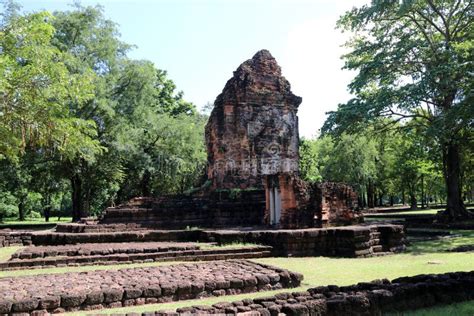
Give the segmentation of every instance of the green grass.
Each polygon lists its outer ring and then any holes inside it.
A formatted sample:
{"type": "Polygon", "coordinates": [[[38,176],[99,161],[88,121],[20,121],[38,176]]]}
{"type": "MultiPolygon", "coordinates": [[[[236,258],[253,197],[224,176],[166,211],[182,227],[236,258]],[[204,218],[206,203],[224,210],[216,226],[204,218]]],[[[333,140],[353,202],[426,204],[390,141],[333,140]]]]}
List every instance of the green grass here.
{"type": "Polygon", "coordinates": [[[474,315],[474,301],[465,302],[459,303],[443,306],[438,306],[429,308],[419,309],[419,310],[400,313],[395,313],[387,315],[388,316],[439,316],[470,316],[474,315]]]}
{"type": "MultiPolygon", "coordinates": [[[[360,282],[384,278],[393,279],[398,277],[429,273],[442,273],[454,271],[469,271],[473,269],[472,263],[473,255],[468,253],[433,253],[418,255],[408,253],[379,257],[359,259],[318,257],[298,258],[269,258],[257,259],[253,261],[273,265],[302,273],[305,278],[299,288],[239,295],[191,300],[161,304],[155,304],[114,309],[101,310],[100,313],[116,313],[139,312],[162,310],[173,310],[180,307],[195,305],[210,305],[218,302],[229,301],[272,295],[279,292],[300,291],[316,286],[333,284],[340,285],[348,285],[360,282]]],[[[74,315],[84,315],[88,312],[78,312],[74,315]]]]}
{"type": "MultiPolygon", "coordinates": [[[[284,268],[303,274],[305,278],[299,288],[221,297],[139,306],[115,309],[101,310],[100,313],[115,313],[140,312],[162,310],[174,310],[181,307],[199,304],[208,305],[224,301],[230,301],[272,295],[278,292],[296,291],[305,290],[314,286],[334,284],[339,285],[348,285],[360,282],[383,278],[392,279],[403,276],[432,273],[443,273],[455,271],[469,271],[473,270],[472,262],[474,255],[470,253],[449,253],[443,251],[454,245],[474,242],[474,232],[464,232],[455,238],[413,243],[406,253],[386,256],[360,259],[344,258],[311,257],[305,258],[269,258],[255,259],[254,261],[284,268]],[[441,247],[442,251],[434,251],[434,246],[441,247]]],[[[454,315],[463,315],[464,305],[459,307],[449,306],[455,311],[454,315]]],[[[77,316],[87,314],[86,312],[76,312],[77,316]]],[[[425,315],[439,315],[437,314],[421,314],[425,315]]]]}
{"type": "Polygon", "coordinates": [[[373,222],[388,221],[404,221],[404,219],[402,218],[397,218],[380,216],[376,215],[378,216],[369,217],[367,216],[364,217],[364,222],[367,223],[373,222]]]}
{"type": "MultiPolygon", "coordinates": [[[[470,245],[474,244],[474,230],[451,230],[450,233],[455,236],[447,236],[436,239],[425,241],[418,241],[412,242],[408,248],[408,251],[413,254],[436,253],[444,252],[457,247],[466,245],[470,245]]],[[[470,253],[472,254],[474,258],[474,254],[470,253]]]]}
{"type": "MultiPolygon", "coordinates": [[[[4,247],[0,248],[0,262],[4,262],[9,260],[12,254],[16,252],[18,250],[25,247],[19,246],[12,246],[10,247],[4,247]]],[[[0,273],[4,273],[2,272],[0,272],[0,273]]]]}
{"type": "Polygon", "coordinates": [[[61,223],[70,222],[72,221],[72,217],[61,217],[59,221],[57,217],[51,217],[49,221],[50,222],[46,222],[44,218],[28,218],[23,221],[19,221],[18,218],[7,218],[3,219],[3,222],[0,222],[0,228],[1,226],[10,225],[19,225],[40,224],[50,224],[61,223]]]}
{"type": "Polygon", "coordinates": [[[373,213],[369,213],[364,216],[377,217],[389,217],[393,215],[432,215],[436,214],[439,210],[440,209],[421,209],[419,210],[404,211],[396,212],[389,212],[373,213]]]}

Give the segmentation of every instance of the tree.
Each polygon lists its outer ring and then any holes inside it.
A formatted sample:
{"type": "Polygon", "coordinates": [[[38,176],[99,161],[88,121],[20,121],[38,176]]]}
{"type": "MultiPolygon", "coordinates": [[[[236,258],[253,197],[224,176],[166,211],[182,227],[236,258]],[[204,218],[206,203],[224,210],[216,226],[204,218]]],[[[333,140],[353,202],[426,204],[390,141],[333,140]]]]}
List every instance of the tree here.
{"type": "MultiPolygon", "coordinates": [[[[442,154],[446,187],[447,205],[446,213],[451,220],[470,216],[461,199],[460,164],[460,144],[465,140],[466,130],[472,130],[474,111],[472,105],[474,46],[474,2],[465,0],[442,1],[424,0],[406,1],[375,1],[360,8],[355,8],[343,15],[337,23],[340,28],[353,32],[352,39],[346,44],[352,51],[344,56],[346,69],[356,70],[359,72],[348,87],[355,97],[330,114],[323,128],[324,132],[338,133],[354,130],[366,123],[376,121],[386,117],[393,118],[391,122],[395,123],[417,118],[417,123],[425,126],[425,136],[433,138],[438,142],[442,154]]],[[[382,127],[389,128],[389,124],[382,127]]]]}
{"type": "Polygon", "coordinates": [[[113,127],[117,125],[116,116],[116,86],[130,46],[119,40],[119,35],[116,24],[104,17],[101,6],[85,7],[75,3],[73,11],[54,12],[54,26],[56,30],[53,41],[54,45],[62,52],[72,55],[75,62],[68,65],[70,72],[80,75],[85,71],[90,71],[95,74],[93,82],[93,97],[84,103],[78,102],[73,97],[70,101],[70,109],[74,116],[83,120],[92,120],[96,124],[94,140],[100,143],[104,150],[100,152],[93,152],[90,156],[71,155],[61,159],[61,169],[70,182],[72,194],[73,221],[88,216],[94,201],[105,192],[110,191],[117,187],[122,176],[121,163],[114,155],[112,146],[114,142],[113,127]],[[109,181],[104,181],[99,175],[108,177],[109,181]],[[113,160],[108,162],[107,157],[113,160]]]}
{"type": "Polygon", "coordinates": [[[76,3],[72,11],[22,14],[15,2],[7,0],[0,25],[0,170],[3,176],[0,180],[0,216],[11,216],[14,211],[22,220],[30,210],[41,210],[46,219],[62,204],[72,205],[73,220],[100,212],[105,207],[133,196],[183,192],[191,188],[202,173],[205,160],[204,135],[205,116],[198,113],[193,104],[184,100],[182,92],[176,90],[176,86],[164,70],[157,69],[151,62],[144,60],[131,60],[126,55],[131,46],[120,40],[116,24],[104,17],[101,7],[84,7],[76,3]],[[69,191],[65,186],[69,182],[69,191]]]}
{"type": "Polygon", "coordinates": [[[359,203],[362,207],[366,205],[365,201],[369,200],[369,207],[374,207],[375,198],[374,200],[375,182],[377,178],[376,165],[377,152],[376,147],[376,143],[363,135],[351,135],[343,133],[339,138],[334,138],[328,135],[315,140],[303,140],[301,150],[300,165],[302,178],[309,181],[320,181],[345,182],[351,184],[359,192],[359,203]]]}
{"type": "MultiPolygon", "coordinates": [[[[322,159],[318,146],[320,142],[319,140],[306,139],[302,138],[299,145],[299,157],[300,155],[299,163],[300,177],[306,181],[316,182],[322,180],[322,177],[320,173],[321,165],[323,164],[322,159]]],[[[329,140],[329,138],[326,139],[329,140]]]]}
{"type": "Polygon", "coordinates": [[[67,155],[72,153],[82,155],[87,151],[96,149],[98,144],[92,140],[95,125],[93,121],[78,119],[71,115],[68,102],[73,95],[76,101],[81,104],[92,97],[92,73],[86,71],[79,75],[74,74],[69,71],[67,64],[75,60],[72,56],[61,52],[50,44],[55,30],[52,24],[53,17],[45,11],[24,16],[11,17],[0,30],[0,46],[2,50],[0,57],[0,96],[1,100],[0,117],[0,158],[16,159],[24,153],[27,148],[42,148],[50,153],[57,152],[67,155]]]}

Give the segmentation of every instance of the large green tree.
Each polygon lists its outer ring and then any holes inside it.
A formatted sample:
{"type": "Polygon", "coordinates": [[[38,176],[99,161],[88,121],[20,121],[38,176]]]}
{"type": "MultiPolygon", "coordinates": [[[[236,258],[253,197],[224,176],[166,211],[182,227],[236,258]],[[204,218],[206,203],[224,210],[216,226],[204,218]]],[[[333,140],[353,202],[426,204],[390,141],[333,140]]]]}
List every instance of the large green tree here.
{"type": "Polygon", "coordinates": [[[73,220],[78,220],[82,217],[88,216],[97,199],[103,199],[104,194],[116,190],[122,176],[121,163],[115,153],[112,145],[114,141],[113,129],[116,125],[117,87],[123,63],[127,61],[126,54],[130,47],[119,39],[117,25],[104,17],[101,7],[84,7],[75,3],[73,10],[54,12],[54,24],[55,30],[53,44],[62,52],[67,53],[75,57],[75,62],[68,65],[71,72],[81,75],[85,70],[92,71],[95,75],[93,83],[94,87],[93,93],[95,97],[82,104],[71,98],[70,108],[75,117],[86,120],[93,120],[96,124],[96,139],[102,146],[105,151],[95,153],[86,157],[75,155],[61,158],[60,167],[65,177],[69,179],[71,186],[73,220]],[[108,177],[108,181],[104,181],[104,177],[108,177]]]}
{"type": "Polygon", "coordinates": [[[203,140],[195,129],[203,130],[203,125],[193,105],[183,99],[183,93],[176,90],[175,84],[167,76],[166,71],[157,69],[151,62],[144,60],[131,60],[126,55],[131,46],[121,41],[116,24],[105,18],[101,6],[85,7],[76,4],[71,11],[55,12],[55,43],[58,48],[77,57],[82,62],[71,65],[71,69],[79,73],[84,69],[91,69],[96,73],[94,99],[85,104],[71,104],[78,118],[95,120],[97,127],[97,139],[106,150],[102,153],[85,159],[78,157],[64,161],[63,168],[70,179],[72,189],[73,219],[87,216],[90,210],[97,211],[116,200],[121,201],[135,195],[147,195],[180,191],[190,186],[191,178],[197,177],[194,165],[202,159],[203,140]],[[166,161],[166,168],[160,168],[166,161]],[[180,165],[178,169],[169,167],[180,165]]]}
{"type": "Polygon", "coordinates": [[[474,112],[473,102],[474,46],[474,3],[469,0],[403,0],[401,1],[374,1],[369,5],[353,9],[342,16],[338,22],[339,27],[352,33],[352,39],[346,44],[352,51],[344,56],[346,69],[359,71],[349,87],[355,97],[345,104],[340,105],[337,111],[331,113],[323,128],[325,132],[341,132],[347,130],[353,130],[368,122],[373,122],[389,116],[394,123],[416,118],[418,123],[425,126],[425,136],[436,139],[442,152],[444,177],[446,182],[447,210],[450,220],[469,216],[461,197],[461,184],[460,180],[461,164],[460,145],[467,140],[463,136],[469,134],[466,130],[472,129],[474,112]]]}
{"type": "Polygon", "coordinates": [[[70,71],[67,65],[76,61],[73,55],[62,52],[52,45],[55,30],[52,24],[54,17],[44,11],[23,16],[12,16],[5,22],[0,30],[0,140],[0,158],[16,159],[24,153],[27,148],[33,149],[38,148],[67,155],[82,155],[97,148],[98,143],[93,140],[95,132],[95,121],[76,118],[70,110],[69,101],[73,97],[78,104],[83,104],[93,97],[92,90],[93,73],[86,70],[79,75],[70,71]]]}
{"type": "Polygon", "coordinates": [[[0,214],[12,215],[14,209],[22,218],[34,206],[46,215],[56,209],[60,200],[72,205],[73,220],[100,212],[104,207],[133,196],[183,192],[191,187],[200,176],[205,159],[203,137],[205,118],[197,112],[193,104],[185,101],[166,71],[158,69],[149,61],[128,59],[127,53],[131,46],[121,41],[116,24],[104,17],[101,7],[86,7],[76,4],[68,11],[23,14],[13,1],[6,1],[0,25],[0,171],[4,176],[0,182],[0,214]],[[37,200],[43,204],[37,208],[37,200]]]}

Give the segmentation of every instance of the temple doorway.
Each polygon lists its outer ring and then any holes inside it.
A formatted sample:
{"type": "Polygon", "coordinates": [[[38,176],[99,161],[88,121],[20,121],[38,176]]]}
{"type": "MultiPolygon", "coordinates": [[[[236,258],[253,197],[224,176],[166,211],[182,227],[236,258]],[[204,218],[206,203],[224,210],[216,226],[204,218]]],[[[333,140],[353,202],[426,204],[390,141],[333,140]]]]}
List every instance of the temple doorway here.
{"type": "Polygon", "coordinates": [[[279,180],[277,175],[267,176],[267,185],[266,189],[268,190],[269,202],[268,208],[270,212],[270,225],[275,226],[280,225],[281,211],[281,198],[279,184],[279,180]]]}

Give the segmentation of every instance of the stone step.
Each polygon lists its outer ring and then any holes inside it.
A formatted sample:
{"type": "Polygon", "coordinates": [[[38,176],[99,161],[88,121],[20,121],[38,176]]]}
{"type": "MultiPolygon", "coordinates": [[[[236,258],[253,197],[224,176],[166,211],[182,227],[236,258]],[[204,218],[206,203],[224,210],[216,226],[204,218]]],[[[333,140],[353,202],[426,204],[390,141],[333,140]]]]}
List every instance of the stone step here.
{"type": "Polygon", "coordinates": [[[376,257],[383,256],[392,255],[395,253],[391,252],[374,252],[372,255],[372,257],[376,257]]]}
{"type": "Polygon", "coordinates": [[[380,238],[381,234],[380,232],[371,232],[370,234],[371,238],[380,238]]]}
{"type": "Polygon", "coordinates": [[[376,246],[372,246],[372,249],[374,253],[384,252],[383,251],[383,246],[381,245],[374,245],[376,246]]]}

